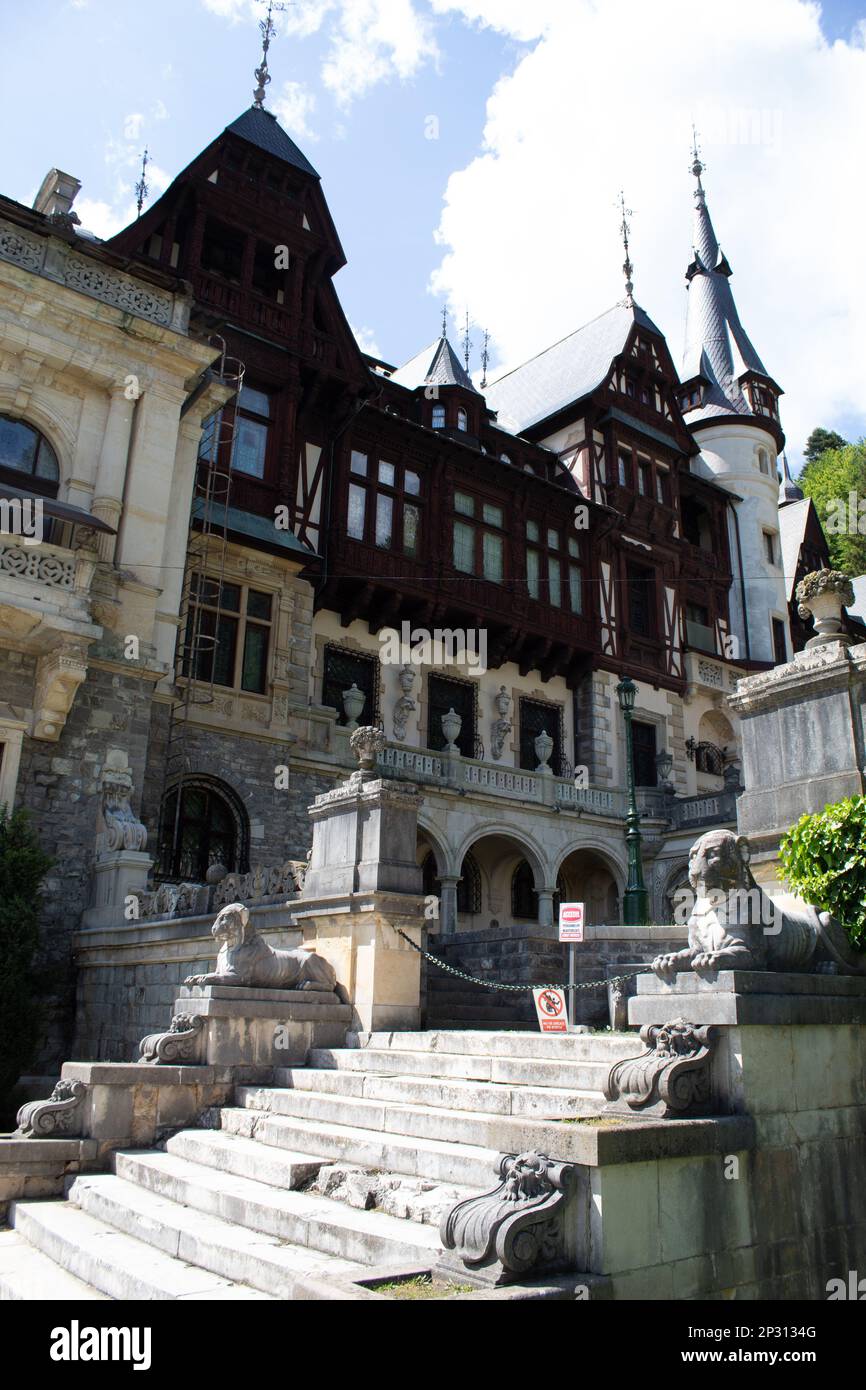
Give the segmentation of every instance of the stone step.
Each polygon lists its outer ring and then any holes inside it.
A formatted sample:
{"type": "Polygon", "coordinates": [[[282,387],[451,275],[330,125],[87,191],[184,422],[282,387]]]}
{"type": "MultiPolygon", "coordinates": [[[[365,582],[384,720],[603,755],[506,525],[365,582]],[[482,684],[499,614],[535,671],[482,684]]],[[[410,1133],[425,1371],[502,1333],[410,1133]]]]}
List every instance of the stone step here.
{"type": "Polygon", "coordinates": [[[61,1268],[111,1298],[119,1300],[270,1300],[270,1295],[188,1264],[122,1232],[112,1225],[82,1210],[71,1201],[45,1201],[41,1202],[15,1202],[10,1209],[10,1216],[17,1231],[35,1248],[61,1268]]]}
{"type": "Polygon", "coordinates": [[[77,1303],[88,1300],[109,1301],[108,1296],[67,1271],[31,1244],[16,1230],[0,1231],[0,1301],[49,1301],[77,1303]]]}
{"type": "MultiPolygon", "coordinates": [[[[557,1118],[502,1115],[442,1108],[425,1104],[413,1104],[334,1095],[321,1092],[264,1087],[237,1087],[235,1103],[249,1110],[310,1121],[352,1127],[360,1131],[451,1143],[456,1146],[473,1145],[502,1152],[522,1151],[531,1148],[553,1153],[562,1138],[562,1124],[557,1118]]],[[[599,1095],[597,1109],[603,1103],[599,1095]]]]}
{"type": "Polygon", "coordinates": [[[489,1189],[496,1174],[501,1151],[468,1143],[453,1143],[300,1118],[251,1109],[224,1107],[221,1112],[221,1129],[227,1133],[255,1139],[264,1145],[326,1155],[330,1160],[384,1172],[398,1173],[481,1190],[489,1189]]]}
{"type": "Polygon", "coordinates": [[[476,1111],[491,1115],[515,1115],[539,1118],[595,1114],[604,1102],[602,1092],[579,1091],[546,1087],[537,1089],[453,1078],[373,1073],[303,1067],[277,1069],[274,1077],[275,1087],[286,1089],[378,1101],[394,1101],[462,1111],[476,1111]]]}
{"type": "Polygon", "coordinates": [[[527,1028],[517,1032],[510,1030],[499,1034],[487,1032],[482,1035],[468,1029],[394,1032],[377,1031],[367,1034],[349,1033],[346,1045],[353,1049],[380,1051],[384,1049],[470,1056],[532,1058],[559,1060],[603,1060],[610,1065],[623,1058],[636,1055],[644,1049],[636,1032],[620,1033],[586,1031],[559,1035],[540,1034],[536,1028],[527,1028]]]}
{"type": "MultiPolygon", "coordinates": [[[[307,1063],[314,1068],[336,1069],[393,1074],[412,1074],[430,1077],[461,1077],[467,1079],[517,1085],[602,1092],[612,1060],[594,1061],[555,1060],[542,1058],[519,1059],[507,1056],[464,1055],[453,1053],[423,1053],[416,1051],[367,1048],[361,1049],[310,1049],[307,1063]]],[[[642,1049],[638,1045],[632,1055],[642,1049]]]]}
{"type": "Polygon", "coordinates": [[[343,1260],[242,1223],[243,1199],[226,1194],[224,1219],[205,1204],[194,1205],[190,1198],[209,1194],[215,1207],[214,1187],[248,1184],[248,1180],[231,1178],[204,1170],[198,1173],[197,1165],[162,1153],[117,1154],[118,1173],[77,1178],[70,1184],[69,1199],[85,1212],[148,1247],[152,1247],[179,1262],[285,1301],[302,1294],[306,1276],[327,1281],[357,1272],[357,1262],[343,1260]]]}
{"type": "MultiPolygon", "coordinates": [[[[207,1165],[218,1145],[178,1145],[181,1135],[173,1137],[166,1152],[125,1152],[115,1155],[116,1174],[141,1189],[191,1209],[286,1243],[302,1269],[327,1277],[337,1269],[336,1260],[346,1261],[345,1269],[360,1264],[424,1264],[440,1247],[436,1230],[375,1211],[363,1211],[314,1193],[280,1190],[254,1178],[237,1176],[207,1165]]],[[[222,1139],[225,1146],[244,1142],[218,1132],[188,1131],[187,1136],[222,1139]]],[[[254,1144],[261,1155],[267,1146],[254,1144]]]]}
{"type": "Polygon", "coordinates": [[[489,1005],[484,1001],[475,1001],[441,1002],[437,996],[436,1007],[441,1017],[452,1019],[457,1026],[464,1026],[468,1023],[484,1022],[497,1023],[510,1022],[519,1023],[524,1021],[516,1009],[502,1006],[489,1005]]]}
{"type": "Polygon", "coordinates": [[[165,1146],[167,1152],[233,1176],[255,1179],[261,1183],[283,1190],[296,1190],[314,1177],[322,1166],[331,1161],[323,1157],[274,1148],[219,1130],[196,1130],[182,1130],[168,1139],[165,1146]]]}

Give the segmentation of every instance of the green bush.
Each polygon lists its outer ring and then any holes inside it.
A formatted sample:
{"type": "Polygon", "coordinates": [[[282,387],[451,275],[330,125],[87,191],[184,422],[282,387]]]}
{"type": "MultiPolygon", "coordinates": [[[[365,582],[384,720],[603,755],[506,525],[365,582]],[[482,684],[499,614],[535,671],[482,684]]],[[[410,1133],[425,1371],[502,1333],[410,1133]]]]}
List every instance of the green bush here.
{"type": "Polygon", "coordinates": [[[39,1021],[32,983],[33,964],[37,946],[41,881],[53,861],[42,850],[26,812],[19,810],[10,814],[3,805],[0,809],[0,1107],[5,1108],[6,1099],[19,1076],[31,1063],[38,1036],[39,1021]]]}
{"type": "Polygon", "coordinates": [[[861,949],[866,949],[866,796],[856,796],[825,807],[823,812],[805,816],[782,838],[780,846],[781,876],[787,879],[793,891],[812,904],[833,914],[845,928],[853,944],[861,949]]]}

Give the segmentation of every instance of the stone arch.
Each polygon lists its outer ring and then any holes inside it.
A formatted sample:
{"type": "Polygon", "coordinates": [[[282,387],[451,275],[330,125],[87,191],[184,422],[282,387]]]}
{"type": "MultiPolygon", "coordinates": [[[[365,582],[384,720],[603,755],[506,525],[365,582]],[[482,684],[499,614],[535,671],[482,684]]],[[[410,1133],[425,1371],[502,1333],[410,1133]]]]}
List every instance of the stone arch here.
{"type": "Polygon", "coordinates": [[[627,880],[627,866],[624,849],[622,858],[617,857],[608,843],[593,836],[567,845],[560,850],[554,866],[557,879],[561,873],[566,860],[572,855],[583,850],[590,852],[602,861],[613,877],[619,893],[624,892],[627,880]]]}
{"type": "Polygon", "coordinates": [[[523,854],[533,871],[536,890],[544,890],[554,886],[556,876],[550,877],[550,866],[549,861],[542,848],[531,835],[517,827],[500,822],[478,824],[465,836],[462,842],[454,852],[452,862],[457,866],[450,871],[459,874],[465,855],[482,840],[493,838],[501,838],[512,841],[522,850],[523,854]]]}
{"type": "Polygon", "coordinates": [[[574,845],[563,853],[558,866],[558,879],[568,900],[585,902],[587,922],[592,925],[616,924],[620,919],[622,898],[626,880],[623,868],[611,855],[595,845],[584,843],[574,845]]]}
{"type": "Polygon", "coordinates": [[[42,399],[42,394],[38,388],[33,391],[23,411],[15,404],[16,394],[14,390],[0,388],[0,412],[31,426],[43,434],[57,456],[61,487],[73,474],[72,461],[75,455],[76,439],[76,430],[68,418],[48,401],[42,399]]]}
{"type": "Polygon", "coordinates": [[[441,836],[440,831],[420,815],[417,824],[417,845],[416,856],[418,864],[422,864],[427,852],[432,852],[436,864],[437,878],[451,872],[448,848],[441,836]]]}

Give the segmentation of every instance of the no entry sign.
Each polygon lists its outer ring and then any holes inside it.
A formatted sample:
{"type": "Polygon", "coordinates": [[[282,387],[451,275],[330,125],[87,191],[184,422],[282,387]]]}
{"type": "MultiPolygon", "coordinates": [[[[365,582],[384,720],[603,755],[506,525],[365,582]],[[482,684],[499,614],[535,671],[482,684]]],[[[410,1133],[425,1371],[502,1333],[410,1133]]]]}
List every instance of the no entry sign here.
{"type": "Polygon", "coordinates": [[[564,1033],[568,1031],[565,994],[563,990],[549,987],[532,990],[540,1028],[543,1033],[564,1033]]]}
{"type": "Polygon", "coordinates": [[[582,942],[584,938],[585,905],[581,903],[562,903],[559,910],[559,942],[582,942]]]}

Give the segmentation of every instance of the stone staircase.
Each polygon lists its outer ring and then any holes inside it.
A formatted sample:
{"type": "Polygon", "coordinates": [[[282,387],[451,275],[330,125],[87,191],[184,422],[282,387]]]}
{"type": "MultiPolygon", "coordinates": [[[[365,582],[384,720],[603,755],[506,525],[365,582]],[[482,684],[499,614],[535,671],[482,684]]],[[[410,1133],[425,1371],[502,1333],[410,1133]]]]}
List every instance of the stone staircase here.
{"type": "Polygon", "coordinates": [[[18,1201],[10,1206],[10,1230],[0,1232],[0,1299],[276,1299],[345,1297],[347,1285],[376,1271],[428,1270],[438,1261],[438,1215],[461,1196],[493,1186],[500,1153],[535,1148],[555,1155],[564,1142],[564,1123],[597,1113],[603,1102],[601,1087],[612,1063],[641,1049],[634,1034],[576,1034],[554,1038],[533,1033],[461,1031],[349,1035],[354,1047],[310,1051],[307,1066],[279,1069],[271,1086],[237,1086],[233,1104],[218,1111],[218,1129],[186,1129],[170,1137],[161,1150],[117,1152],[111,1173],[81,1175],[69,1181],[66,1200],[18,1201]]]}

